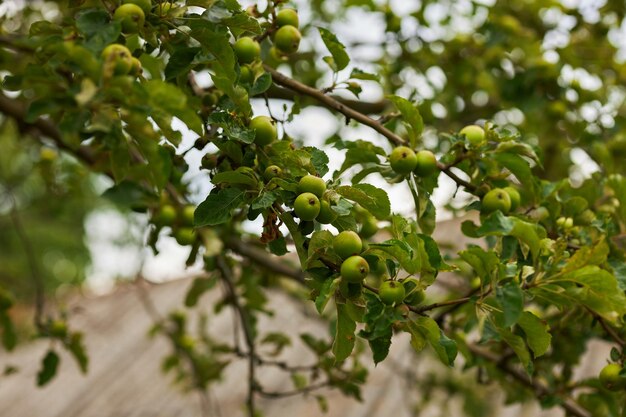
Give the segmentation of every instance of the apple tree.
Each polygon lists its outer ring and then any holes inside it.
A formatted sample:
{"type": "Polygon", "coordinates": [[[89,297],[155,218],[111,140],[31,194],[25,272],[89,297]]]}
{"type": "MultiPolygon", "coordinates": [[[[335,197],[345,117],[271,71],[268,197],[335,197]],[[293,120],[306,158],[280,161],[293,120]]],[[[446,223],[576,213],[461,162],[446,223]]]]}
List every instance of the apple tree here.
{"type": "MultiPolygon", "coordinates": [[[[11,142],[0,155],[2,180],[0,214],[16,216],[30,204],[22,187],[41,187],[40,204],[57,207],[47,215],[56,223],[61,212],[88,210],[93,199],[81,182],[107,177],[113,185],[102,195],[122,209],[146,214],[147,246],[156,252],[159,239],[171,237],[189,249],[188,266],[201,261],[207,274],[193,281],[182,308],[155,323],[154,333],[171,339],[173,348],[167,368],[200,392],[218,381],[232,359],[249,361],[247,412],[257,416],[256,397],[312,393],[326,386],[358,399],[368,376],[364,361],[383,362],[397,333],[407,333],[416,355],[433,355],[447,367],[460,367],[485,381],[499,381],[511,403],[537,399],[545,407],[561,407],[571,416],[620,416],[626,414],[626,326],[626,264],[624,258],[626,223],[625,135],[621,128],[626,125],[623,27],[626,7],[618,2],[588,3],[531,0],[524,2],[447,1],[393,2],[379,0],[281,1],[192,0],[169,2],[150,0],[69,0],[4,6],[0,38],[2,143],[11,142]],[[257,327],[259,316],[268,314],[267,291],[285,291],[295,284],[302,301],[331,323],[332,334],[263,334],[257,327]],[[242,346],[217,344],[207,337],[195,340],[186,317],[206,291],[224,291],[215,312],[230,306],[236,313],[244,336],[242,346]],[[278,353],[299,336],[319,360],[309,370],[262,358],[257,347],[272,344],[278,353]],[[438,212],[469,217],[456,232],[479,243],[449,251],[433,238],[438,212]],[[613,344],[606,366],[595,378],[577,380],[573,371],[593,338],[613,344]],[[254,375],[258,364],[275,364],[292,376],[295,392],[270,393],[254,375]],[[333,127],[320,147],[291,132],[309,108],[324,108],[329,113],[307,128],[333,127]],[[201,159],[202,196],[189,178],[192,155],[201,159]],[[432,198],[441,189],[453,190],[444,202],[432,198]],[[402,200],[389,198],[390,190],[401,190],[402,200]],[[343,158],[333,171],[330,156],[343,158]],[[443,276],[456,285],[441,285],[443,276]]],[[[16,345],[11,312],[15,299],[37,298],[36,333],[55,342],[43,360],[39,384],[49,383],[58,366],[57,347],[69,348],[85,371],[89,360],[79,331],[43,308],[45,293],[23,292],[11,277],[4,279],[4,262],[0,268],[0,316],[6,350],[16,345]]],[[[37,255],[15,272],[42,281],[37,255]]],[[[19,244],[0,235],[0,245],[11,254],[19,244]]],[[[482,415],[481,406],[468,402],[467,415],[482,415]]],[[[20,227],[21,244],[30,245],[20,227]]]]}

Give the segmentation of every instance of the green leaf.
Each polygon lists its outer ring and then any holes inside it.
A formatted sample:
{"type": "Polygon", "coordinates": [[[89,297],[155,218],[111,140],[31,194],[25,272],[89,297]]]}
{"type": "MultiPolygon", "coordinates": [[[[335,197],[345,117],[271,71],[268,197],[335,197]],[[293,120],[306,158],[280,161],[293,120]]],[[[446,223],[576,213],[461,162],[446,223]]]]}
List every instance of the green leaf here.
{"type": "Polygon", "coordinates": [[[321,177],[323,177],[328,171],[329,159],[325,152],[317,148],[313,147],[304,147],[303,149],[309,152],[311,157],[311,164],[315,169],[315,173],[321,177]]]}
{"type": "MultiPolygon", "coordinates": [[[[421,333],[423,337],[427,340],[436,353],[442,363],[448,366],[453,366],[458,350],[455,342],[447,337],[441,330],[435,321],[428,317],[424,317],[420,316],[415,319],[415,330],[421,333]]],[[[420,341],[416,338],[417,347],[420,347],[420,341]]]]}
{"type": "Polygon", "coordinates": [[[511,348],[515,353],[524,367],[528,375],[532,375],[534,366],[533,365],[530,354],[526,345],[523,338],[517,335],[513,334],[510,330],[503,328],[497,327],[497,331],[500,336],[511,348]]]}
{"type": "Polygon", "coordinates": [[[216,283],[216,279],[213,277],[206,278],[202,277],[198,277],[200,278],[195,278],[191,286],[187,292],[184,303],[186,307],[194,307],[197,303],[199,299],[205,292],[214,287],[216,283]]]}
{"type": "Polygon", "coordinates": [[[80,369],[83,374],[87,372],[88,364],[88,359],[83,341],[83,334],[79,332],[75,332],[70,335],[69,341],[65,342],[65,346],[73,356],[79,366],[80,369]]]}
{"type": "Polygon", "coordinates": [[[354,68],[351,73],[350,78],[353,79],[367,80],[374,81],[379,81],[380,77],[378,75],[366,72],[357,68],[354,68]]]}
{"type": "Polygon", "coordinates": [[[336,334],[332,349],[333,354],[337,363],[343,361],[349,357],[355,345],[355,338],[356,322],[352,320],[347,310],[347,305],[337,303],[337,315],[336,334]]]}
{"type": "Polygon", "coordinates": [[[174,50],[169,59],[164,71],[166,80],[170,80],[175,78],[182,74],[187,74],[192,67],[192,62],[201,50],[199,47],[186,47],[178,48],[174,50]]]}
{"type": "Polygon", "coordinates": [[[502,308],[504,319],[503,325],[506,327],[510,327],[518,321],[523,311],[524,299],[524,295],[518,284],[514,282],[508,282],[506,285],[497,287],[496,292],[496,297],[502,308]]]}
{"type": "Polygon", "coordinates": [[[390,214],[390,203],[387,193],[383,190],[369,184],[357,184],[352,186],[342,186],[337,189],[338,193],[347,199],[355,202],[359,204],[377,218],[383,220],[388,218],[390,214]]]}
{"type": "Polygon", "coordinates": [[[151,194],[144,188],[134,182],[126,181],[122,181],[122,182],[106,190],[102,196],[117,205],[121,207],[127,208],[144,207],[150,204],[155,198],[155,196],[151,194]]]}
{"type": "Polygon", "coordinates": [[[278,195],[272,191],[263,192],[263,193],[251,202],[251,209],[255,210],[264,209],[271,207],[278,197],[278,195]]]}
{"type": "Polygon", "coordinates": [[[468,263],[475,271],[478,276],[484,284],[494,280],[500,262],[496,253],[492,251],[486,251],[479,247],[473,247],[459,253],[461,259],[468,263]]]}
{"type": "Polygon", "coordinates": [[[415,148],[424,128],[423,120],[416,106],[411,102],[404,98],[397,96],[390,96],[389,100],[393,102],[396,107],[400,112],[402,116],[402,121],[406,128],[409,136],[411,147],[415,148]]]}
{"type": "Polygon", "coordinates": [[[249,96],[252,97],[263,93],[267,91],[271,87],[272,83],[272,79],[270,73],[264,73],[255,80],[254,84],[249,91],[249,96]]]}
{"type": "Polygon", "coordinates": [[[589,265],[582,268],[558,274],[545,280],[546,283],[558,284],[566,290],[562,295],[566,296],[574,300],[596,312],[608,321],[615,322],[626,313],[626,297],[623,291],[620,290],[616,279],[611,273],[594,265],[589,265]]]}
{"type": "Polygon", "coordinates": [[[380,162],[378,155],[385,156],[385,150],[367,141],[361,140],[356,141],[347,143],[346,146],[347,150],[343,164],[339,170],[335,172],[334,177],[338,178],[340,174],[344,172],[351,167],[358,164],[363,164],[372,163],[379,164],[380,162]]]}
{"type": "Polygon", "coordinates": [[[332,60],[335,65],[331,65],[331,69],[336,72],[343,70],[349,64],[350,60],[348,55],[345,50],[345,46],[341,43],[333,33],[325,29],[320,27],[318,29],[322,39],[332,56],[332,60]]]}
{"type": "Polygon", "coordinates": [[[209,226],[221,224],[231,219],[233,211],[242,205],[245,200],[245,190],[234,188],[226,188],[211,194],[196,208],[194,219],[194,224],[196,227],[209,226]]]}
{"type": "Polygon", "coordinates": [[[319,314],[322,314],[325,308],[330,300],[333,296],[340,282],[340,277],[335,279],[328,279],[324,281],[315,300],[315,305],[317,310],[319,314]]]}
{"type": "Polygon", "coordinates": [[[373,360],[375,364],[382,362],[388,355],[391,344],[391,340],[393,334],[390,323],[388,329],[387,333],[382,337],[372,339],[368,339],[369,346],[373,354],[373,360]]]}
{"type": "Polygon", "coordinates": [[[534,187],[534,180],[529,163],[524,159],[516,154],[506,153],[495,153],[494,158],[498,163],[508,169],[528,190],[532,190],[534,187]]]}
{"type": "Polygon", "coordinates": [[[552,337],[549,331],[549,327],[547,323],[543,321],[533,314],[527,311],[523,313],[519,319],[518,324],[522,329],[526,335],[526,341],[528,345],[533,352],[535,357],[543,356],[548,350],[550,346],[552,337]]]}
{"type": "Polygon", "coordinates": [[[45,356],[42,361],[42,366],[37,375],[37,385],[41,387],[45,385],[53,379],[57,372],[58,366],[60,361],[59,357],[54,350],[50,349],[45,356]]]}
{"type": "Polygon", "coordinates": [[[410,274],[414,274],[418,272],[421,264],[419,259],[409,244],[403,241],[396,239],[391,239],[384,242],[378,243],[373,243],[369,245],[369,251],[380,251],[391,256],[398,261],[405,271],[410,274]]]}
{"type": "Polygon", "coordinates": [[[563,272],[568,272],[576,270],[588,265],[601,265],[606,261],[609,254],[609,247],[603,236],[594,246],[586,246],[581,248],[569,258],[563,269],[563,272]]]}
{"type": "Polygon", "coordinates": [[[12,351],[15,347],[17,343],[17,335],[15,327],[9,315],[6,310],[0,310],[0,326],[2,329],[2,346],[8,351],[12,351]]]}
{"type": "Polygon", "coordinates": [[[236,169],[238,170],[232,171],[225,171],[215,174],[211,180],[212,183],[216,185],[225,184],[237,184],[246,185],[252,188],[258,187],[258,181],[253,172],[251,171],[236,169]]]}

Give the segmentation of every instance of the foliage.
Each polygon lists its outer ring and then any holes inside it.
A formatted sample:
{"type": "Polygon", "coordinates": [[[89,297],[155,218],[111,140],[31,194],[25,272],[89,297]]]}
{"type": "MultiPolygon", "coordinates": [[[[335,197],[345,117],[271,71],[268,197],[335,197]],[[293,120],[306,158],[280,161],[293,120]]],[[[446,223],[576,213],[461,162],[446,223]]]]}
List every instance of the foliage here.
{"type": "MultiPolygon", "coordinates": [[[[25,158],[19,181],[59,181],[66,187],[56,209],[63,212],[89,208],[71,171],[97,173],[115,181],[103,195],[120,206],[144,213],[151,219],[149,244],[154,250],[163,230],[190,248],[188,265],[201,258],[208,275],[192,284],[184,304],[191,310],[203,293],[224,288],[224,297],[215,306],[216,314],[228,305],[238,314],[245,346],[219,344],[201,328],[196,339],[188,333],[184,311],[157,320],[153,331],[170,339],[173,349],[162,365],[188,386],[202,391],[219,380],[231,361],[245,357],[249,362],[247,410],[254,416],[257,396],[279,397],[293,393],[268,393],[254,375],[256,364],[274,364],[291,374],[296,394],[330,386],[357,399],[368,375],[362,363],[386,361],[395,332],[405,332],[418,356],[427,348],[447,367],[463,365],[503,385],[509,401],[524,401],[535,395],[545,407],[560,406],[573,416],[621,416],[620,391],[610,392],[595,379],[577,381],[573,373],[589,340],[600,337],[616,345],[608,361],[623,366],[625,360],[626,266],[624,262],[626,202],[623,125],[624,71],[614,39],[624,18],[624,7],[610,1],[596,10],[577,9],[556,1],[498,2],[492,4],[424,1],[412,11],[395,10],[387,1],[308,2],[299,17],[300,28],[276,23],[283,1],[245,8],[235,0],[155,2],[137,29],[115,18],[116,1],[70,1],[58,6],[46,3],[30,6],[4,21],[7,32],[0,35],[0,67],[4,72],[0,102],[4,131],[3,184],[10,193],[8,167],[25,158]],[[294,367],[259,356],[257,346],[272,345],[278,355],[295,335],[259,332],[258,317],[268,313],[267,291],[289,288],[280,277],[298,282],[321,316],[330,321],[331,335],[298,335],[319,360],[311,367],[294,367]],[[345,155],[339,170],[329,173],[329,148],[320,149],[289,135],[289,122],[297,123],[304,108],[323,105],[342,121],[325,142],[345,155]],[[458,232],[483,242],[449,253],[434,239],[437,212],[432,193],[448,183],[468,197],[452,199],[446,207],[455,214],[475,214],[458,232]],[[370,45],[344,40],[342,18],[361,12],[384,22],[385,42],[370,45]],[[195,195],[185,178],[191,153],[201,154],[203,171],[213,186],[191,217],[187,208],[195,195]],[[398,214],[382,182],[404,186],[416,210],[409,216],[398,214]],[[337,253],[332,241],[337,231],[357,231],[363,242],[361,253],[337,253]],[[36,178],[32,164],[46,165],[46,151],[71,155],[78,161],[36,178]],[[386,280],[403,282],[405,300],[379,296],[378,287],[386,280]],[[256,118],[259,102],[288,101],[280,115],[268,104],[271,120],[256,118]],[[437,294],[442,272],[455,271],[460,285],[437,294]],[[27,157],[15,140],[17,130],[29,139],[27,147],[40,151],[40,158],[27,157]],[[584,177],[575,155],[590,157],[600,169],[584,177]],[[182,149],[181,123],[197,138],[191,148],[182,149]],[[302,177],[323,177],[326,185],[303,189],[302,177]],[[371,128],[378,137],[350,140],[360,126],[371,128]],[[376,103],[358,98],[376,88],[386,95],[376,103]],[[254,219],[264,224],[258,237],[243,231],[254,219]],[[276,256],[297,256],[302,269],[294,269],[276,256]],[[59,7],[57,17],[45,20],[39,13],[46,7],[59,7]],[[410,303],[410,294],[426,290],[426,298],[410,303]],[[509,186],[519,191],[519,202],[511,205],[509,186]],[[247,37],[234,52],[234,42],[247,37]]],[[[62,341],[86,370],[87,361],[79,332],[62,332],[37,309],[39,335],[62,341]]],[[[474,390],[431,375],[430,382],[464,398],[467,415],[482,415],[485,405],[477,403],[474,390]]],[[[48,351],[37,382],[48,383],[59,366],[57,353],[48,351]]],[[[5,339],[11,334],[10,303],[0,304],[5,339]]],[[[24,293],[7,282],[7,300],[24,293]]],[[[50,200],[50,193],[30,193],[50,200]]]]}

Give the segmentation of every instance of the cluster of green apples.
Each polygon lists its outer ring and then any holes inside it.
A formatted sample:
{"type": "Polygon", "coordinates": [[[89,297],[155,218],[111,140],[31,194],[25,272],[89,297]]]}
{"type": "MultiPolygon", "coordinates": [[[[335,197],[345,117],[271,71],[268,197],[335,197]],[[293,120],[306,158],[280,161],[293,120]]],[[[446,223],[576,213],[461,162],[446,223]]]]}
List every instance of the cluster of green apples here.
{"type": "MultiPolygon", "coordinates": [[[[271,37],[273,45],[269,52],[272,57],[280,59],[285,56],[293,54],[298,50],[302,36],[299,30],[299,19],[296,9],[285,8],[277,12],[271,28],[271,37]]],[[[255,39],[248,36],[242,36],[236,40],[233,45],[233,49],[239,63],[241,72],[240,79],[243,83],[251,83],[254,78],[254,64],[260,61],[261,55],[261,44],[255,39]]]]}
{"type": "MultiPolygon", "coordinates": [[[[341,283],[338,290],[344,297],[351,298],[361,293],[363,283],[370,272],[370,266],[367,260],[361,255],[365,247],[360,237],[355,231],[342,231],[333,238],[333,250],[342,260],[340,268],[341,283]]],[[[398,306],[404,304],[411,306],[417,306],[425,300],[425,293],[417,279],[410,277],[401,281],[390,279],[383,280],[378,289],[378,296],[383,303],[389,306],[398,306]]],[[[389,276],[383,272],[383,276],[389,276]]]]}
{"type": "Polygon", "coordinates": [[[197,236],[194,227],[194,218],[195,206],[189,205],[176,206],[170,202],[166,194],[162,196],[160,206],[153,211],[151,219],[152,223],[160,227],[171,227],[172,235],[181,246],[191,245],[195,243],[197,236]]]}
{"type": "Polygon", "coordinates": [[[417,152],[406,146],[398,146],[387,156],[391,167],[397,174],[403,175],[407,175],[412,172],[419,177],[425,177],[430,175],[437,171],[437,160],[435,155],[429,150],[421,150],[417,152]]]}

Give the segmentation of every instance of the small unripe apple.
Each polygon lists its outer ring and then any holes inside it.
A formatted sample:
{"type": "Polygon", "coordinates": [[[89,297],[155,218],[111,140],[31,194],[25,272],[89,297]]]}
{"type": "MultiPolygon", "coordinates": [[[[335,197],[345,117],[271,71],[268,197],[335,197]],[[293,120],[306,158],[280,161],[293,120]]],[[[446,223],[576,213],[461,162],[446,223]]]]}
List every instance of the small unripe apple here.
{"type": "Polygon", "coordinates": [[[140,7],[143,11],[145,15],[149,14],[152,8],[152,0],[123,0],[122,4],[128,4],[126,3],[134,4],[140,7]]]}
{"type": "Polygon", "coordinates": [[[288,25],[298,28],[299,26],[299,19],[296,9],[287,8],[279,11],[276,16],[276,23],[278,27],[282,27],[288,25]]]}
{"type": "Polygon", "coordinates": [[[329,224],[336,220],[337,216],[338,216],[336,212],[331,208],[331,204],[325,200],[321,200],[320,212],[316,220],[317,221],[322,224],[329,224]]]}
{"type": "Polygon", "coordinates": [[[415,174],[421,177],[429,176],[434,173],[437,169],[437,160],[435,154],[428,150],[422,150],[417,152],[416,157],[417,162],[414,171],[415,174]]]}
{"type": "Polygon", "coordinates": [[[112,66],[114,75],[123,75],[128,74],[132,67],[132,56],[129,50],[124,45],[118,44],[111,44],[103,49],[101,56],[105,61],[105,65],[112,66]]]}
{"type": "Polygon", "coordinates": [[[394,148],[388,157],[391,167],[396,173],[405,175],[411,172],[416,167],[417,163],[417,158],[415,152],[411,148],[404,146],[399,146],[394,148]]]}
{"type": "Polygon", "coordinates": [[[285,25],[278,29],[278,30],[275,34],[273,42],[275,46],[280,52],[288,55],[295,53],[298,49],[301,39],[301,35],[298,29],[291,25],[285,25]]]}
{"type": "Polygon", "coordinates": [[[269,165],[264,171],[264,172],[263,176],[266,181],[272,180],[271,179],[276,177],[280,177],[282,173],[282,169],[279,167],[275,165],[269,165]]]}
{"type": "Polygon", "coordinates": [[[296,199],[294,203],[294,209],[297,216],[302,220],[307,221],[311,221],[315,219],[318,215],[320,211],[320,202],[317,196],[308,192],[306,192],[299,195],[296,199]]]}
{"type": "Polygon", "coordinates": [[[142,65],[140,60],[135,57],[131,57],[131,68],[129,72],[129,74],[134,76],[138,76],[142,74],[142,65]]]}
{"type": "Polygon", "coordinates": [[[170,204],[163,204],[153,218],[153,221],[157,224],[163,226],[171,226],[175,222],[177,215],[175,207],[170,204]]]}
{"type": "Polygon", "coordinates": [[[482,200],[482,211],[486,214],[488,214],[498,210],[505,214],[509,212],[511,208],[511,200],[509,195],[504,189],[496,188],[486,193],[482,200]]]}
{"type": "Polygon", "coordinates": [[[405,291],[404,286],[399,282],[391,280],[385,281],[380,285],[378,295],[382,302],[387,305],[391,305],[402,302],[405,296],[405,291]]]}
{"type": "Polygon", "coordinates": [[[361,239],[358,234],[352,231],[343,231],[333,238],[333,247],[338,256],[345,259],[351,256],[360,254],[362,250],[362,243],[361,239]]]}
{"type": "Polygon", "coordinates": [[[326,185],[325,181],[321,178],[313,175],[306,175],[300,179],[298,185],[298,190],[300,193],[307,192],[315,194],[320,199],[326,190],[326,185]]]}
{"type": "Polygon", "coordinates": [[[120,6],[114,11],[114,19],[121,22],[122,30],[126,34],[137,33],[144,26],[145,20],[145,14],[141,7],[132,3],[128,3],[120,6]]]}
{"type": "Polygon", "coordinates": [[[191,245],[195,242],[196,238],[195,230],[190,227],[181,227],[175,231],[174,236],[178,244],[182,246],[191,245]]]}
{"type": "Polygon", "coordinates": [[[368,238],[372,236],[378,232],[378,223],[375,217],[371,215],[366,215],[361,223],[361,227],[359,231],[359,235],[364,238],[368,238]]]}
{"type": "Polygon", "coordinates": [[[340,268],[340,272],[342,279],[348,282],[355,283],[360,283],[366,278],[369,273],[369,265],[365,259],[360,256],[356,255],[348,258],[343,262],[340,268]]]}
{"type": "Polygon", "coordinates": [[[248,65],[242,65],[240,68],[240,76],[239,81],[244,84],[252,84],[254,80],[254,73],[248,65]]]}
{"type": "Polygon", "coordinates": [[[502,189],[507,192],[509,195],[511,202],[511,206],[510,211],[514,211],[520,206],[521,202],[521,197],[519,191],[515,188],[511,186],[507,186],[502,189]]]}
{"type": "Polygon", "coordinates": [[[620,375],[622,368],[619,364],[613,363],[605,366],[601,371],[599,375],[599,380],[603,387],[609,390],[614,391],[618,391],[624,389],[626,386],[626,379],[620,375]]]}
{"type": "Polygon", "coordinates": [[[193,205],[186,205],[182,208],[181,215],[181,223],[186,226],[190,226],[190,227],[194,225],[195,206],[193,205]]]}
{"type": "Polygon", "coordinates": [[[250,121],[249,128],[255,131],[256,135],[254,141],[257,145],[262,146],[268,145],[277,139],[277,130],[273,120],[269,117],[265,116],[257,116],[250,121]]]}
{"type": "Polygon", "coordinates": [[[556,221],[556,225],[561,228],[565,230],[571,229],[573,226],[573,219],[570,217],[559,217],[556,221]]]}
{"type": "Polygon", "coordinates": [[[250,37],[242,37],[237,40],[233,46],[234,51],[240,64],[247,64],[251,63],[260,57],[261,50],[260,45],[257,41],[250,37]]]}
{"type": "Polygon", "coordinates": [[[475,125],[468,125],[463,128],[459,133],[465,136],[470,145],[474,147],[477,147],[481,145],[485,142],[485,133],[482,127],[475,125]]]}

